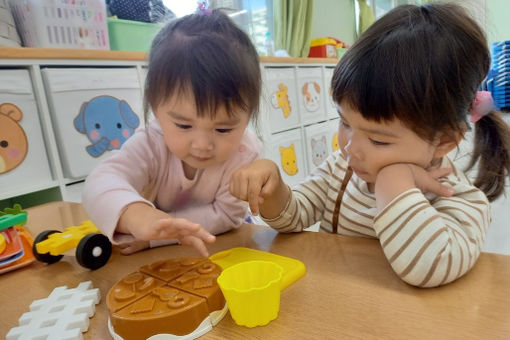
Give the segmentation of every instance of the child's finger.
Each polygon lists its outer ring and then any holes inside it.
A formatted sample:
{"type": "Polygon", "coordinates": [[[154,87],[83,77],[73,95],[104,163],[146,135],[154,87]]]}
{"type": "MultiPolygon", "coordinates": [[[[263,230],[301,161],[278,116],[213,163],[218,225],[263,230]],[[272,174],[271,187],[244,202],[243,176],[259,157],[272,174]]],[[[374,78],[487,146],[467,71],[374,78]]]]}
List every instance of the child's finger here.
{"type": "Polygon", "coordinates": [[[199,224],[195,223],[183,218],[173,218],[172,221],[172,225],[180,230],[184,230],[189,233],[193,233],[197,232],[202,228],[199,224]]]}
{"type": "Polygon", "coordinates": [[[268,180],[264,184],[261,189],[259,195],[263,197],[267,197],[272,195],[276,190],[277,187],[279,183],[279,178],[274,176],[269,176],[268,180]]]}
{"type": "Polygon", "coordinates": [[[443,177],[448,175],[452,172],[452,168],[440,168],[435,170],[434,170],[430,172],[430,175],[435,178],[437,179],[438,178],[443,177]]]}
{"type": "Polygon", "coordinates": [[[256,181],[252,180],[250,183],[248,190],[248,200],[250,209],[253,215],[255,215],[255,216],[259,214],[259,198],[261,190],[262,185],[256,181]]]}
{"type": "Polygon", "coordinates": [[[229,190],[231,195],[237,198],[241,199],[240,196],[238,180],[236,178],[232,177],[230,181],[229,190]]]}
{"type": "Polygon", "coordinates": [[[210,233],[206,230],[202,228],[196,234],[196,236],[200,238],[202,240],[207,243],[211,243],[215,242],[216,237],[210,233]]]}
{"type": "Polygon", "coordinates": [[[451,187],[444,185],[436,180],[432,180],[430,184],[428,190],[426,190],[426,191],[434,193],[440,196],[448,197],[453,195],[455,191],[451,187]]]}
{"type": "Polygon", "coordinates": [[[201,239],[194,236],[188,236],[184,238],[183,238],[181,242],[181,243],[185,244],[190,245],[196,249],[200,254],[200,255],[208,258],[209,254],[206,247],[204,243],[201,239]]]}

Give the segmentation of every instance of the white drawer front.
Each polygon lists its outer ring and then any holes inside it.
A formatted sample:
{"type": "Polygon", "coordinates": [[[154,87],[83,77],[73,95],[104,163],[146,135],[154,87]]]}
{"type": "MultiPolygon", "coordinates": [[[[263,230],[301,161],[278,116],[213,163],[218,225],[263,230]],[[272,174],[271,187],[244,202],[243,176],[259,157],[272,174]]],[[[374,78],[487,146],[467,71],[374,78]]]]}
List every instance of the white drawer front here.
{"type": "Polygon", "coordinates": [[[338,113],[336,109],[335,104],[332,98],[331,93],[331,82],[334,70],[334,68],[332,67],[325,67],[324,70],[324,85],[325,103],[326,111],[328,118],[334,118],[338,117],[338,113]]]}
{"type": "Polygon", "coordinates": [[[293,186],[303,181],[307,174],[307,168],[302,135],[300,129],[295,129],[271,135],[271,140],[265,144],[266,154],[271,159],[278,165],[283,179],[288,185],[293,186]]]}
{"type": "Polygon", "coordinates": [[[307,157],[308,167],[310,171],[318,166],[328,157],[331,152],[331,135],[329,126],[329,122],[323,122],[319,123],[310,125],[305,128],[305,148],[307,157]]]}
{"type": "Polygon", "coordinates": [[[2,80],[0,90],[0,199],[6,198],[50,187],[53,181],[43,137],[39,115],[32,88],[30,77],[27,70],[0,70],[0,76],[2,80]]]}
{"type": "Polygon", "coordinates": [[[49,68],[43,70],[43,78],[46,84],[53,124],[57,140],[65,177],[75,179],[84,177],[103,159],[109,156],[113,150],[119,149],[122,145],[143,123],[143,109],[140,85],[136,68],[122,69],[55,69],[49,68]]]}
{"type": "Polygon", "coordinates": [[[301,120],[304,124],[308,124],[324,120],[326,117],[324,99],[324,93],[322,71],[322,67],[299,67],[297,70],[297,85],[299,108],[301,116],[301,120]]]}
{"type": "Polygon", "coordinates": [[[271,68],[267,67],[263,73],[263,88],[261,102],[261,118],[263,124],[268,124],[272,133],[290,129],[299,126],[300,121],[298,107],[296,92],[296,86],[295,71],[293,67],[283,68],[271,68]]]}

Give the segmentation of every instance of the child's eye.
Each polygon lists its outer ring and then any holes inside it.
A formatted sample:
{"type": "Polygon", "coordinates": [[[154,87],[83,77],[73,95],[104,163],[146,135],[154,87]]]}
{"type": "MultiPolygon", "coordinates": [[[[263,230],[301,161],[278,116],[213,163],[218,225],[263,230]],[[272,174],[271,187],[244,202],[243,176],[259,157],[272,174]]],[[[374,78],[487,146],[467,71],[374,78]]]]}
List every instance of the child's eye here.
{"type": "Polygon", "coordinates": [[[370,142],[374,145],[379,145],[377,146],[385,145],[389,145],[389,143],[385,142],[375,141],[377,140],[370,139],[370,142]]]}
{"type": "Polygon", "coordinates": [[[186,129],[190,129],[191,127],[191,125],[187,125],[175,123],[175,124],[178,128],[186,130],[186,129]]]}
{"type": "Polygon", "coordinates": [[[232,131],[232,129],[216,129],[217,132],[222,133],[228,133],[232,131]]]}
{"type": "Polygon", "coordinates": [[[349,124],[345,122],[342,120],[340,120],[340,125],[346,128],[350,128],[349,124]]]}

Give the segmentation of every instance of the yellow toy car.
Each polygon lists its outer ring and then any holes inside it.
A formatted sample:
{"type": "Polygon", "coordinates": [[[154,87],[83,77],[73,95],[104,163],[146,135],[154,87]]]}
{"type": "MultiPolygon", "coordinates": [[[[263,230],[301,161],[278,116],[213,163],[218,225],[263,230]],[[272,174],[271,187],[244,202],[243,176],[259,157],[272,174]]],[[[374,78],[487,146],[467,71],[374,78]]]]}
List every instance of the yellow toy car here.
{"type": "Polygon", "coordinates": [[[111,255],[112,249],[112,245],[108,238],[100,232],[98,228],[90,220],[86,220],[78,226],[73,226],[66,228],[64,232],[56,230],[47,230],[40,233],[35,239],[33,245],[33,252],[36,259],[49,264],[57,262],[63,257],[63,253],[71,249],[76,248],[76,259],[81,266],[94,270],[99,268],[106,264],[111,255]]]}

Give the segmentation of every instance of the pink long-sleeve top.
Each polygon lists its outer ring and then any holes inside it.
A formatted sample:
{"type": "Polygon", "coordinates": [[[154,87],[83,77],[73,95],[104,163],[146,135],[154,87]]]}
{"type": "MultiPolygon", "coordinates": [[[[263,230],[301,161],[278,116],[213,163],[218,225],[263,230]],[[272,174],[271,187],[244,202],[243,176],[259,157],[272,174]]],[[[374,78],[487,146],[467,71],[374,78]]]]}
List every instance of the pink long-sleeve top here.
{"type": "MultiPolygon", "coordinates": [[[[227,161],[205,169],[197,171],[193,179],[187,179],[184,174],[182,161],[171,153],[166,145],[158,121],[154,120],[145,128],[139,130],[125,142],[121,149],[113,152],[111,156],[99,164],[86,179],[82,197],[82,203],[91,219],[101,231],[115,243],[128,242],[135,239],[130,235],[120,234],[115,231],[119,217],[128,205],[135,202],[144,202],[170,214],[174,217],[185,218],[199,224],[214,235],[239,227],[242,223],[248,208],[247,203],[234,198],[229,192],[230,175],[237,169],[255,160],[260,154],[260,144],[254,134],[248,130],[243,137],[237,151],[227,161]]],[[[173,243],[175,240],[152,240],[151,247],[173,243]]]]}

